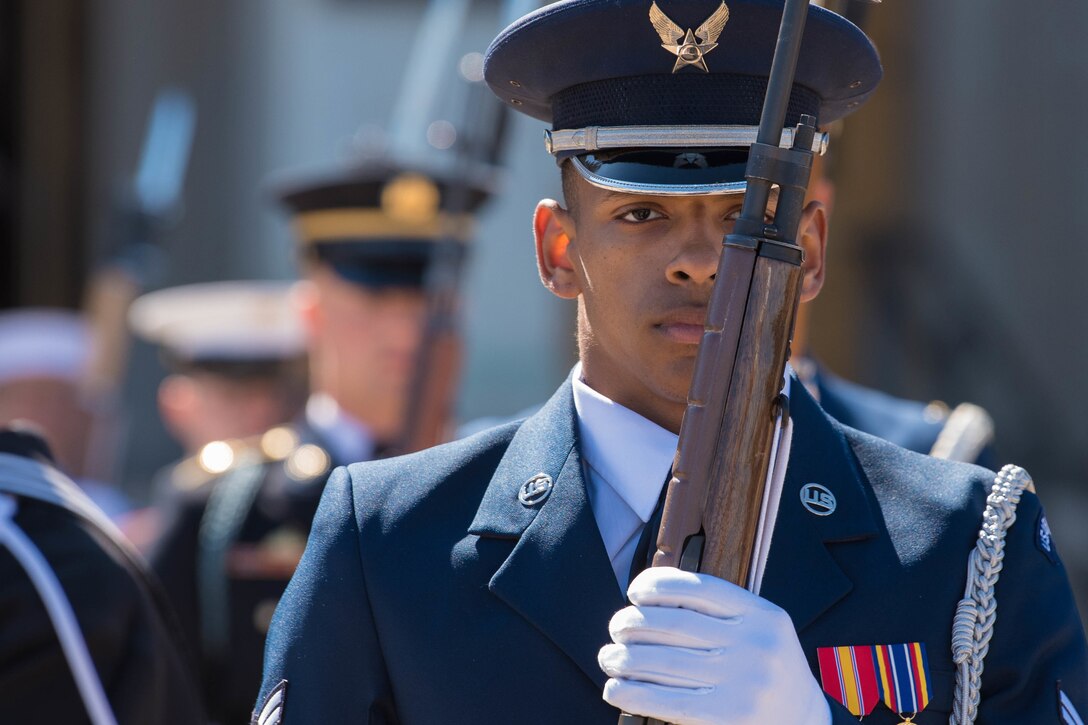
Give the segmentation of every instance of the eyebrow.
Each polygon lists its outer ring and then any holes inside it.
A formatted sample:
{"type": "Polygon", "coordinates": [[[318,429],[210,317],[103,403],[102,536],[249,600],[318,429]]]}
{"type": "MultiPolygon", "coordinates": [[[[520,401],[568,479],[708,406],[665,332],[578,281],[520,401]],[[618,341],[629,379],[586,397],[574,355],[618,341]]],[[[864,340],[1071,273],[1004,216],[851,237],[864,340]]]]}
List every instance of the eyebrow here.
{"type": "Polygon", "coordinates": [[[613,190],[601,189],[604,195],[602,202],[627,202],[649,197],[653,195],[635,194],[613,190]]]}

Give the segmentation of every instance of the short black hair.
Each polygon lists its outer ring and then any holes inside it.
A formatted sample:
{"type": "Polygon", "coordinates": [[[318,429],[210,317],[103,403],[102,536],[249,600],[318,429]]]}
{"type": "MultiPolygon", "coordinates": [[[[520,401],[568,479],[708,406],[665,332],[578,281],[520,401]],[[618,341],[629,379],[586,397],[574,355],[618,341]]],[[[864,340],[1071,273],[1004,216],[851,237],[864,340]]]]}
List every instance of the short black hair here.
{"type": "Polygon", "coordinates": [[[560,167],[562,190],[565,206],[569,211],[573,211],[577,200],[577,180],[578,174],[570,160],[566,159],[561,163],[560,167]]]}

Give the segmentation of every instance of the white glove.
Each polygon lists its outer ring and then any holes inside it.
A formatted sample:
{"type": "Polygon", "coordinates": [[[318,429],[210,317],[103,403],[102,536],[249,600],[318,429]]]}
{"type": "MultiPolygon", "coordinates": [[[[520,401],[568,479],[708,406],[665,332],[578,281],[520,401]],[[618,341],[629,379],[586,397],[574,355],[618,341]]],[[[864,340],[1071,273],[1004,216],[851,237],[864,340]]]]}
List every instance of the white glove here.
{"type": "Polygon", "coordinates": [[[668,567],[648,568],[634,579],[627,592],[632,605],[614,614],[609,627],[614,643],[601,648],[598,658],[602,670],[611,677],[604,687],[604,700],[624,711],[681,725],[771,725],[831,725],[831,709],[810,670],[788,614],[775,605],[721,579],[668,567]]]}

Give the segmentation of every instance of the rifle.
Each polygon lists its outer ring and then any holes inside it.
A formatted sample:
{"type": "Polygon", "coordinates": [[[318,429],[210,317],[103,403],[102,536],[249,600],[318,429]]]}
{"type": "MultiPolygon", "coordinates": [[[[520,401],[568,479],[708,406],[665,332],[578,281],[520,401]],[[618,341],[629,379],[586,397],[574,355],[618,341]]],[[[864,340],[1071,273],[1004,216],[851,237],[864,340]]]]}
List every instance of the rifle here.
{"type": "Polygon", "coordinates": [[[811,149],[816,130],[813,116],[802,115],[790,150],[779,147],[810,0],[786,0],[756,142],[751,146],[746,171],[747,193],[733,233],[726,236],[692,382],[667,495],[653,564],[708,573],[758,593],[761,574],[755,560],[762,514],[771,513],[762,523],[769,537],[777,502],[763,500],[776,419],[788,420],[788,401],[779,394],[789,353],[801,287],[803,252],[796,242],[813,156],[811,149]],[[765,222],[772,186],[781,191],[772,221],[765,222]]]}
{"type": "Polygon", "coordinates": [[[114,481],[114,456],[118,454],[120,433],[119,390],[128,362],[129,340],[127,317],[129,305],[149,284],[149,278],[154,277],[160,252],[153,242],[156,235],[180,217],[181,193],[195,128],[195,109],[191,97],[177,89],[166,89],[157,93],[150,115],[137,170],[117,213],[118,243],[109,261],[96,270],[89,284],[84,306],[92,329],[94,348],[83,392],[94,408],[94,419],[84,466],[84,474],[103,481],[114,481]]]}
{"type": "Polygon", "coordinates": [[[786,0],[756,143],[751,146],[746,170],[747,190],[740,217],[724,243],[683,421],[653,563],[703,571],[756,591],[759,585],[750,578],[776,417],[788,414],[779,398],[802,281],[803,252],[796,241],[812,159],[815,118],[803,114],[790,150],[779,145],[810,0],[786,0]],[[778,204],[772,222],[766,222],[772,185],[779,186],[778,204]]]}
{"type": "MultiPolygon", "coordinates": [[[[666,495],[653,566],[669,566],[711,574],[758,593],[757,538],[774,527],[764,514],[776,511],[777,502],[764,502],[777,418],[788,419],[788,403],[780,395],[803,278],[801,266],[805,256],[796,241],[811,167],[816,118],[802,114],[791,149],[779,147],[810,0],[786,0],[756,140],[750,148],[746,171],[747,189],[741,213],[732,233],[725,237],[679,438],[678,447],[666,495]],[[779,187],[778,203],[771,222],[766,222],[772,186],[779,187]]],[[[655,725],[661,721],[623,713],[619,725],[655,725]]]]}
{"type": "Polygon", "coordinates": [[[756,141],[751,148],[745,172],[747,187],[740,218],[725,239],[688,397],[652,565],[678,567],[713,575],[758,593],[762,577],[761,553],[755,549],[762,532],[769,538],[777,508],[777,491],[765,501],[766,484],[777,417],[784,422],[789,418],[788,400],[779,395],[801,292],[803,252],[796,242],[813,158],[812,147],[816,130],[814,117],[803,113],[789,149],[779,147],[807,14],[809,0],[786,0],[756,141]],[[772,221],[766,222],[771,186],[779,186],[778,204],[772,221]]]}
{"type": "MultiPolygon", "coordinates": [[[[412,376],[402,437],[397,453],[406,453],[426,449],[447,440],[457,391],[463,353],[457,314],[462,266],[464,258],[463,241],[465,230],[457,228],[466,211],[472,207],[473,184],[469,180],[474,170],[489,175],[486,169],[473,169],[474,150],[471,143],[464,143],[456,164],[455,180],[450,188],[448,206],[450,228],[444,229],[441,238],[433,249],[424,280],[424,290],[427,302],[426,321],[412,376]]],[[[493,97],[484,97],[479,94],[481,84],[475,81],[469,90],[469,96],[477,96],[476,103],[468,103],[467,107],[482,112],[469,115],[482,116],[484,111],[494,111],[498,105],[493,97]]],[[[477,126],[470,122],[464,125],[470,128],[477,126]]]]}
{"type": "MultiPolygon", "coordinates": [[[[426,322],[410,386],[403,432],[394,453],[406,453],[421,450],[445,441],[448,435],[460,372],[462,348],[457,321],[457,312],[465,230],[453,227],[445,230],[433,251],[424,282],[427,305],[426,322]]],[[[469,84],[464,95],[463,118],[455,151],[453,180],[446,206],[451,220],[458,220],[473,206],[472,199],[476,189],[491,187],[505,133],[509,110],[488,92],[482,81],[482,69],[466,69],[462,63],[462,76],[469,84]]],[[[418,140],[423,134],[417,129],[415,143],[407,130],[420,125],[418,120],[427,118],[419,104],[431,96],[438,86],[439,74],[428,75],[415,66],[408,73],[418,82],[405,88],[426,88],[428,96],[415,91],[398,103],[393,127],[400,139],[400,156],[420,155],[418,140]]],[[[451,38],[451,20],[464,22],[471,0],[447,1],[435,0],[429,8],[416,42],[422,52],[412,57],[425,58],[434,53],[435,38],[451,38]]],[[[534,3],[528,0],[505,0],[501,13],[504,25],[526,13],[534,3]]]]}

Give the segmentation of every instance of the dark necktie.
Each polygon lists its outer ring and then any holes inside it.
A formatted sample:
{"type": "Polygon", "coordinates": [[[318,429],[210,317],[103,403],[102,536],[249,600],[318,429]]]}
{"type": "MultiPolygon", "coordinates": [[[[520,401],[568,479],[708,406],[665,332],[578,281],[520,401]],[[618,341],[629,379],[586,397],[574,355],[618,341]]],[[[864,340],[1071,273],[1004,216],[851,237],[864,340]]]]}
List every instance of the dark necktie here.
{"type": "Polygon", "coordinates": [[[671,467],[662,486],[658,501],[650,518],[643,529],[636,545],[629,572],[628,585],[640,573],[651,565],[653,556],[656,551],[656,543],[663,513],[663,509],[669,481],[672,477],[671,467]]]}

